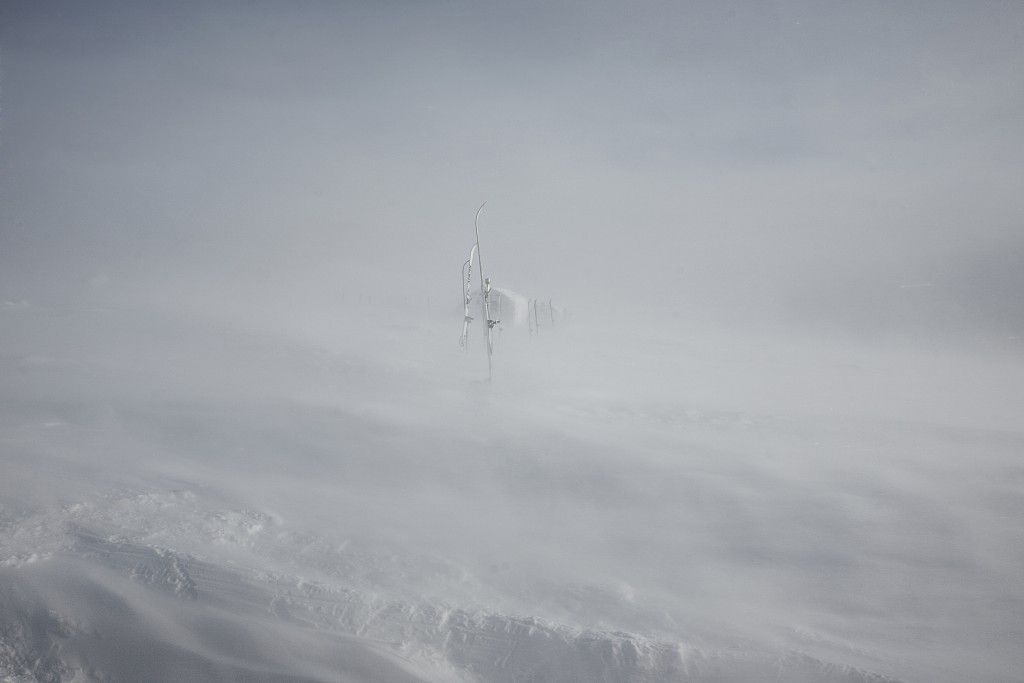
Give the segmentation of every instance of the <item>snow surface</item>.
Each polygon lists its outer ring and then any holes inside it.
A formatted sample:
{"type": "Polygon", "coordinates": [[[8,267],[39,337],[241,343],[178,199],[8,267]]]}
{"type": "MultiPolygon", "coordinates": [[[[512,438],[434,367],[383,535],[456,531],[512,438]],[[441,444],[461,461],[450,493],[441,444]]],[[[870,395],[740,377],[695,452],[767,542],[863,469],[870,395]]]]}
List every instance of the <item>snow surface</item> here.
{"type": "Polygon", "coordinates": [[[504,333],[489,386],[479,344],[465,357],[456,348],[459,320],[421,317],[396,324],[388,311],[367,311],[355,321],[277,312],[262,325],[179,312],[26,305],[0,309],[0,678],[45,680],[868,681],[1024,681],[1024,391],[1024,368],[1018,359],[730,334],[644,328],[612,334],[579,320],[539,337],[504,333]]]}

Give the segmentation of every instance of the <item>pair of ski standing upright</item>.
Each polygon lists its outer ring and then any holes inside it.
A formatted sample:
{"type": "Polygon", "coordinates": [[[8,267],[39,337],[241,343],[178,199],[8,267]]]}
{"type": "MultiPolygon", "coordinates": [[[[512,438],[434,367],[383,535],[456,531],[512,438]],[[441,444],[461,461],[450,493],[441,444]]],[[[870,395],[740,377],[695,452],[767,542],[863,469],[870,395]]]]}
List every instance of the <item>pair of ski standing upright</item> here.
{"type": "Polygon", "coordinates": [[[489,302],[489,297],[491,286],[489,278],[484,277],[481,257],[478,221],[479,216],[486,203],[485,201],[477,210],[474,217],[474,225],[476,241],[472,248],[468,259],[464,262],[462,270],[462,286],[464,301],[464,323],[463,330],[460,340],[460,345],[464,350],[468,350],[468,338],[470,325],[474,318],[470,313],[473,259],[476,259],[478,267],[483,317],[485,329],[485,345],[488,363],[488,381],[492,375],[492,354],[493,350],[492,329],[501,322],[491,318],[489,302]]]}

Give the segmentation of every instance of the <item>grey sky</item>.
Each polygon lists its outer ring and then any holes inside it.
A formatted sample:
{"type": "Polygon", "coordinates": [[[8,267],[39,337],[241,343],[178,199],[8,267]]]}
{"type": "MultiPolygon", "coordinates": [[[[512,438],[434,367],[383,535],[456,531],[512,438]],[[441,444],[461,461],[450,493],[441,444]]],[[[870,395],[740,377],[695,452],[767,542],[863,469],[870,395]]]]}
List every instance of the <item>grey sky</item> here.
{"type": "MultiPolygon", "coordinates": [[[[472,210],[486,198],[485,231],[491,272],[506,285],[567,300],[652,294],[674,308],[777,312],[822,292],[863,308],[905,283],[960,283],[964,259],[977,263],[1020,246],[1024,206],[1024,7],[1019,3],[303,3],[189,4],[6,2],[2,8],[1,222],[4,297],[16,299],[103,285],[172,291],[184,285],[243,297],[251,286],[341,287],[349,279],[413,286],[443,296],[469,242],[472,210]],[[864,286],[881,288],[863,299],[864,286]]],[[[982,287],[973,296],[1006,299],[1020,282],[982,287]]],[[[815,300],[800,310],[819,312],[832,304],[815,300]]]]}

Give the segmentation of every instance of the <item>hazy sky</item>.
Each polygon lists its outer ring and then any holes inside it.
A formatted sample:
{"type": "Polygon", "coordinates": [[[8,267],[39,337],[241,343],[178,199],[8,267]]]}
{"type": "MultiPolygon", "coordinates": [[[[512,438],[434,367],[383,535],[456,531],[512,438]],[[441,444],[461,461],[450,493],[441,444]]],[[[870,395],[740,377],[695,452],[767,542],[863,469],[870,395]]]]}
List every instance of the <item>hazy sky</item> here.
{"type": "Polygon", "coordinates": [[[499,284],[577,304],[594,298],[656,301],[657,307],[822,314],[832,308],[870,307],[917,284],[932,285],[927,297],[986,300],[996,316],[1020,313],[1024,278],[1014,275],[1024,260],[1024,5],[1018,2],[906,3],[305,2],[272,3],[6,2],[0,5],[0,202],[0,295],[6,299],[137,288],[243,296],[248,292],[352,286],[413,288],[448,295],[471,240],[473,210],[485,198],[484,237],[488,269],[499,284]]]}
{"type": "Polygon", "coordinates": [[[865,668],[910,681],[1021,680],[1024,536],[1024,1],[656,2],[556,1],[191,2],[0,0],[0,668],[66,675],[71,664],[112,679],[225,677],[338,676],[361,661],[369,678],[380,653],[393,652],[429,678],[435,665],[486,680],[666,678],[668,672],[725,680],[854,678],[865,668]],[[473,212],[486,199],[481,228],[486,272],[498,285],[569,308],[573,317],[534,317],[542,332],[499,328],[491,359],[479,311],[463,354],[460,269],[473,241],[473,212]],[[371,659],[348,655],[364,642],[371,659]]]}

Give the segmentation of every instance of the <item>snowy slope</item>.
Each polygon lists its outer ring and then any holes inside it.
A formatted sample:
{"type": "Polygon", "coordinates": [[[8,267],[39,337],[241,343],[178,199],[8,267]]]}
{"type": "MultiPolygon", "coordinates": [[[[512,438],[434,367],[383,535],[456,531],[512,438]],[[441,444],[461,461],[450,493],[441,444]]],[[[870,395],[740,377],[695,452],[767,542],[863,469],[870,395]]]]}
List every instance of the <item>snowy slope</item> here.
{"type": "Polygon", "coordinates": [[[26,306],[5,311],[0,343],[0,447],[0,675],[48,680],[81,679],[738,681],[1020,680],[1022,501],[1020,364],[859,349],[795,346],[788,340],[733,341],[688,335],[603,340],[583,327],[540,338],[504,338],[493,386],[482,382],[482,349],[463,358],[454,345],[456,329],[424,318],[396,327],[368,312],[357,325],[277,319],[275,330],[179,315],[26,306]]]}

